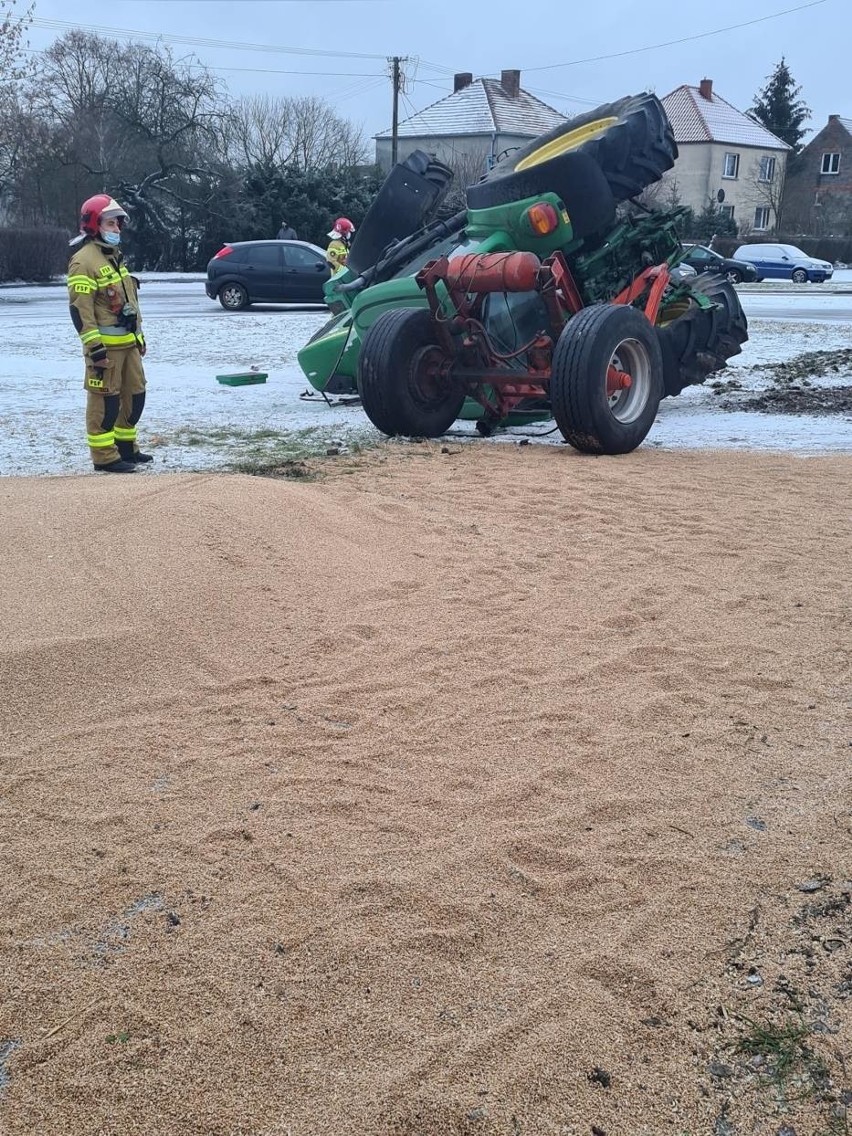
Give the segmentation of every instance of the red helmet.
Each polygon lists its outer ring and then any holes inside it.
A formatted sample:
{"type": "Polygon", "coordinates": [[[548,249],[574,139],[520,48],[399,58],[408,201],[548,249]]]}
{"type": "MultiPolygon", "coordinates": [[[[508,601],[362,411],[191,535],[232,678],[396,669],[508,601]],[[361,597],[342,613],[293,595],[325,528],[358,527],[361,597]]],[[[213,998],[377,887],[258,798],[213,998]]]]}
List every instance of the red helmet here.
{"type": "Polygon", "coordinates": [[[118,219],[120,227],[128,218],[128,214],[118,203],[107,194],[98,194],[89,198],[80,207],[80,230],[88,236],[93,237],[97,236],[102,218],[114,217],[118,219]]]}
{"type": "Polygon", "coordinates": [[[351,235],[355,230],[355,226],[348,218],[340,217],[334,222],[333,229],[342,235],[351,235]]]}

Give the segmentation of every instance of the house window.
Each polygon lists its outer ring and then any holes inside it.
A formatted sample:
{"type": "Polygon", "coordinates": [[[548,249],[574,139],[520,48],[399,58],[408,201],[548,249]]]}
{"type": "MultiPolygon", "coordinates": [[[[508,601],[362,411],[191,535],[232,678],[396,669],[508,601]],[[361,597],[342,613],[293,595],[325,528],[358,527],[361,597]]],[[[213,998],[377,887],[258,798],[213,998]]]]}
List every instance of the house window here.
{"type": "Polygon", "coordinates": [[[731,220],[733,220],[735,207],[732,205],[723,204],[720,208],[720,211],[722,215],[731,220]]]}
{"type": "Polygon", "coordinates": [[[766,206],[755,208],[754,221],[754,231],[765,231],[769,229],[770,217],[770,209],[766,206]]]}
{"type": "Polygon", "coordinates": [[[827,152],[822,154],[821,169],[821,174],[825,175],[830,174],[839,174],[840,152],[827,152]]]}
{"type": "Polygon", "coordinates": [[[723,176],[725,178],[735,179],[738,177],[739,161],[739,154],[735,153],[725,153],[724,157],[723,176]]]}
{"type": "Polygon", "coordinates": [[[758,177],[758,181],[767,183],[774,181],[776,159],[773,157],[765,156],[761,158],[758,177]]]}

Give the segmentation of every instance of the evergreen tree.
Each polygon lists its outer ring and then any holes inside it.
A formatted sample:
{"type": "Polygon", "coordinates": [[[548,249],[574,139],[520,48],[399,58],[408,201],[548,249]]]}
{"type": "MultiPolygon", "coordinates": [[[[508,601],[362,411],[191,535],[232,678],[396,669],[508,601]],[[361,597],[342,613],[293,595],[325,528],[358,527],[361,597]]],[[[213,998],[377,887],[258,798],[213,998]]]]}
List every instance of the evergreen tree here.
{"type": "Polygon", "coordinates": [[[805,130],[802,124],[812,116],[805,102],[798,97],[802,88],[796,84],[783,56],[767,80],[766,85],[755,97],[754,105],[750,108],[749,113],[780,139],[788,143],[796,154],[800,151],[805,130]]]}

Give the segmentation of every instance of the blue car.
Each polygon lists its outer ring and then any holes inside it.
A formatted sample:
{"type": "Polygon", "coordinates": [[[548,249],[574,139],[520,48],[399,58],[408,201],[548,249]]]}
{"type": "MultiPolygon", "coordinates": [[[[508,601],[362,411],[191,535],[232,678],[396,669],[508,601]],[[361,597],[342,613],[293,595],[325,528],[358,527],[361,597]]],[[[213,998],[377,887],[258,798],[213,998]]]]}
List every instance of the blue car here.
{"type": "Polygon", "coordinates": [[[796,283],[814,282],[819,283],[830,280],[833,274],[833,267],[830,263],[810,257],[796,246],[785,244],[767,244],[751,244],[740,246],[734,254],[735,259],[753,264],[762,278],[791,280],[796,283]]]}

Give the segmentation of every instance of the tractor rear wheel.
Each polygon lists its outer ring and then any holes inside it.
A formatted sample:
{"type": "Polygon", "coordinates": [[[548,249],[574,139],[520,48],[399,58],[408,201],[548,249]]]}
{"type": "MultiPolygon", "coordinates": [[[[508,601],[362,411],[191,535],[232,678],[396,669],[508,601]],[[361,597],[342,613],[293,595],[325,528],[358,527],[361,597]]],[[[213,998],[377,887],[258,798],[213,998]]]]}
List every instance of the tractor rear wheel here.
{"type": "Polygon", "coordinates": [[[433,320],[429,310],[421,308],[402,308],[385,312],[368,328],[361,345],[358,364],[358,389],[364,410],[372,423],[385,434],[418,437],[440,437],[458,417],[465,399],[465,390],[445,373],[446,356],[437,341],[433,320]]]}
{"type": "MultiPolygon", "coordinates": [[[[521,199],[534,193],[548,191],[571,194],[572,161],[581,155],[592,159],[602,173],[616,202],[633,198],[673,167],[679,151],[664,106],[654,94],[645,93],[623,98],[572,119],[515,150],[489,172],[482,182],[468,190],[468,204],[473,209],[521,199]],[[510,193],[515,180],[530,191],[517,196],[510,193]],[[503,200],[490,200],[480,205],[476,203],[481,196],[492,196],[504,194],[503,200]]],[[[571,214],[571,202],[564,196],[566,206],[571,214]]]]}
{"type": "Polygon", "coordinates": [[[724,368],[730,358],[741,352],[741,346],[748,338],[747,320],[736,291],[724,276],[716,274],[703,274],[690,285],[690,292],[703,294],[714,303],[712,308],[702,308],[689,296],[677,301],[669,309],[661,308],[657,330],[662,352],[664,396],[678,395],[686,386],[701,384],[713,373],[724,368]]]}
{"type": "Polygon", "coordinates": [[[611,455],[631,452],[643,442],[653,424],[663,392],[661,351],[656,331],[638,310],[623,305],[595,304],[584,309],[570,319],[562,331],[553,354],[550,394],[554,417],[565,440],[580,452],[611,455]]]}

